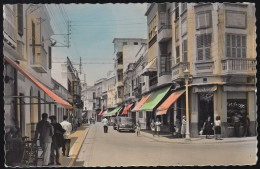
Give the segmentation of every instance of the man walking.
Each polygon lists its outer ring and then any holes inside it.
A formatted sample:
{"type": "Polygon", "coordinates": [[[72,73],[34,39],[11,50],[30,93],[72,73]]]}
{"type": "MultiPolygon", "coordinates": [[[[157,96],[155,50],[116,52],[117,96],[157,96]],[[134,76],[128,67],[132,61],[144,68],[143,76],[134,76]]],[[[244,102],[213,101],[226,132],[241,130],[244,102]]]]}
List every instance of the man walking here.
{"type": "Polygon", "coordinates": [[[108,121],[106,117],[102,120],[102,122],[104,126],[104,133],[107,133],[108,129],[108,121]]]}
{"type": "Polygon", "coordinates": [[[40,146],[42,147],[43,153],[43,166],[45,166],[49,165],[50,153],[51,148],[52,138],[54,131],[54,130],[51,124],[47,121],[48,117],[48,115],[47,113],[43,113],[42,115],[42,119],[41,121],[37,123],[35,135],[34,142],[36,143],[38,138],[38,134],[40,134],[40,146]]]}
{"type": "Polygon", "coordinates": [[[60,123],[62,127],[65,131],[64,135],[63,133],[64,139],[64,143],[62,148],[63,154],[64,157],[66,155],[68,157],[69,157],[70,143],[71,141],[69,137],[71,133],[72,129],[72,127],[71,122],[70,124],[67,120],[67,116],[65,115],[63,118],[64,121],[60,123]]]}
{"type": "Polygon", "coordinates": [[[62,145],[63,145],[64,141],[63,135],[65,132],[65,131],[60,124],[56,122],[56,116],[50,116],[49,118],[51,121],[51,125],[53,126],[54,130],[54,135],[52,137],[51,152],[50,161],[50,165],[54,165],[54,159],[56,159],[56,165],[61,165],[59,161],[59,150],[62,145]],[[56,155],[54,153],[55,151],[56,155]]]}

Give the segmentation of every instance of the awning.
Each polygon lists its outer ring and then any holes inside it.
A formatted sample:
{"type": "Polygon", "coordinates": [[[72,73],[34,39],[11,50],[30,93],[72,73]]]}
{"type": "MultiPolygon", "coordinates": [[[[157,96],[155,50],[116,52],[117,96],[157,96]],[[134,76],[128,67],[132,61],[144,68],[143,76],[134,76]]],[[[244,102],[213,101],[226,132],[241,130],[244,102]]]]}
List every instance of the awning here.
{"type": "Polygon", "coordinates": [[[116,113],[123,107],[117,107],[110,112],[108,112],[109,116],[113,116],[117,114],[116,113]]]}
{"type": "Polygon", "coordinates": [[[151,72],[156,72],[157,71],[156,62],[156,57],[152,59],[146,66],[143,70],[142,75],[148,75],[150,71],[151,72]]]}
{"type": "Polygon", "coordinates": [[[100,115],[105,117],[110,115],[108,113],[106,109],[105,111],[102,111],[104,112],[100,115]]]}
{"type": "Polygon", "coordinates": [[[133,111],[139,111],[142,106],[145,102],[150,96],[150,94],[143,96],[142,98],[135,106],[131,111],[135,112],[133,111]]]}
{"type": "Polygon", "coordinates": [[[129,110],[133,104],[129,104],[129,105],[125,107],[122,113],[122,115],[127,115],[129,110]]]}
{"type": "Polygon", "coordinates": [[[171,87],[166,87],[162,88],[156,91],[152,92],[150,97],[149,98],[143,105],[140,109],[142,111],[153,111],[153,110],[164,97],[167,94],[171,87]]]}
{"type": "Polygon", "coordinates": [[[172,104],[186,91],[184,90],[179,90],[181,91],[177,91],[173,93],[160,105],[157,109],[156,115],[162,115],[167,113],[167,111],[172,104]]]}
{"type": "Polygon", "coordinates": [[[99,114],[98,115],[98,116],[102,116],[102,114],[104,111],[105,110],[101,110],[99,114]]]}
{"type": "Polygon", "coordinates": [[[65,101],[50,90],[41,83],[25,70],[19,65],[10,58],[6,56],[4,56],[4,59],[11,65],[19,71],[25,76],[33,83],[41,89],[54,100],[58,103],[65,107],[66,108],[70,110],[74,109],[73,108],[73,106],[67,102],[65,101]]]}

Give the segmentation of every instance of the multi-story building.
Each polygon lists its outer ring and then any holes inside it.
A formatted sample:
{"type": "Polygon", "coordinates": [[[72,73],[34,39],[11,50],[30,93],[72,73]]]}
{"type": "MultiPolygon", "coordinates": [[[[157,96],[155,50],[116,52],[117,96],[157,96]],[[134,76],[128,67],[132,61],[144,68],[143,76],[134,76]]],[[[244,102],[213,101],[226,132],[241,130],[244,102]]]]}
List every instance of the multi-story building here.
{"type": "Polygon", "coordinates": [[[72,118],[81,118],[82,115],[83,103],[81,99],[81,85],[78,73],[76,69],[74,67],[69,58],[70,57],[67,57],[65,62],[64,63],[56,62],[55,57],[53,59],[52,78],[56,80],[57,81],[68,90],[68,98],[67,96],[68,101],[72,106],[73,104],[73,110],[68,113],[69,119],[70,120],[72,120],[72,118]]]}
{"type": "Polygon", "coordinates": [[[94,96],[95,90],[95,86],[87,86],[86,82],[82,87],[82,91],[81,98],[83,102],[83,113],[87,113],[83,116],[87,119],[91,119],[90,118],[96,119],[96,111],[94,110],[95,104],[94,96]]]}
{"type": "Polygon", "coordinates": [[[126,38],[116,38],[113,40],[114,46],[115,59],[116,85],[116,96],[117,104],[120,105],[123,103],[124,91],[124,87],[123,76],[124,72],[127,68],[129,63],[132,63],[132,61],[135,55],[142,45],[146,43],[147,41],[146,39],[126,38]]]}
{"type": "MultiPolygon", "coordinates": [[[[222,136],[229,137],[234,135],[234,128],[232,124],[232,118],[235,113],[241,114],[242,119],[248,113],[250,120],[250,131],[252,135],[256,135],[256,109],[255,78],[256,54],[255,14],[255,8],[253,4],[247,3],[174,3],[156,4],[149,4],[146,12],[148,29],[148,63],[144,69],[143,75],[149,77],[149,92],[143,93],[143,98],[148,97],[147,101],[138,110],[146,113],[146,122],[149,123],[149,119],[159,118],[162,122],[165,130],[172,131],[174,124],[186,113],[186,104],[188,104],[190,129],[191,137],[197,137],[207,116],[211,116],[212,123],[216,116],[220,116],[222,123],[222,136]],[[188,102],[186,101],[185,90],[185,80],[189,82],[188,87],[188,102]],[[159,109],[166,105],[166,109],[159,109]],[[173,99],[167,100],[172,97],[173,99]]],[[[241,131],[243,131],[242,122],[241,131]]]]}
{"type": "Polygon", "coordinates": [[[51,115],[54,109],[54,105],[58,103],[70,109],[71,105],[55,94],[51,90],[53,86],[51,79],[51,70],[52,66],[51,57],[51,51],[53,44],[50,38],[53,33],[50,23],[50,19],[47,11],[45,5],[21,4],[15,5],[3,5],[4,13],[4,48],[5,70],[5,119],[6,129],[11,126],[18,126],[21,130],[22,136],[26,136],[33,138],[37,122],[41,119],[41,114],[45,112],[51,115]]]}

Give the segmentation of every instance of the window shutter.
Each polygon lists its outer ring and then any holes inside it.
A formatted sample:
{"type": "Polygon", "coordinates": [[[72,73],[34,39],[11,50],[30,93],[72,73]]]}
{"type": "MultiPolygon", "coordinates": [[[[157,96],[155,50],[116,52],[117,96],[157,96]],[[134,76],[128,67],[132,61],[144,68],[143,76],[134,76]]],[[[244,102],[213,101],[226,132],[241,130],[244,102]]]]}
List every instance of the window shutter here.
{"type": "Polygon", "coordinates": [[[209,52],[211,52],[210,48],[206,48],[205,51],[205,58],[206,60],[210,60],[211,58],[211,53],[209,52]]]}
{"type": "Polygon", "coordinates": [[[232,35],[232,37],[231,42],[232,40],[231,44],[232,42],[232,48],[231,55],[234,59],[236,56],[236,35],[232,35]]]}
{"type": "Polygon", "coordinates": [[[197,48],[202,48],[203,46],[203,36],[202,35],[198,35],[197,38],[197,48]]]}
{"type": "Polygon", "coordinates": [[[242,36],[242,57],[245,58],[246,58],[246,48],[247,50],[246,41],[246,36],[242,36]]]}
{"type": "Polygon", "coordinates": [[[187,62],[187,40],[184,40],[182,44],[182,47],[183,51],[182,49],[183,53],[182,52],[183,59],[182,57],[183,61],[183,62],[187,62]]]}
{"type": "Polygon", "coordinates": [[[239,35],[237,35],[237,40],[236,38],[237,42],[237,57],[240,58],[241,58],[241,36],[239,35]]]}
{"type": "Polygon", "coordinates": [[[52,69],[52,50],[50,49],[52,49],[49,45],[48,49],[49,63],[49,69],[52,69]]]}
{"type": "Polygon", "coordinates": [[[23,25],[23,5],[22,4],[18,4],[17,6],[18,20],[18,34],[21,36],[23,36],[23,30],[24,32],[23,25]]]}
{"type": "Polygon", "coordinates": [[[198,60],[203,60],[203,49],[198,49],[198,60]]]}
{"type": "Polygon", "coordinates": [[[180,57],[179,59],[180,56],[180,52],[179,54],[180,50],[179,52],[179,46],[177,46],[176,49],[176,63],[179,63],[180,61],[180,57]]]}

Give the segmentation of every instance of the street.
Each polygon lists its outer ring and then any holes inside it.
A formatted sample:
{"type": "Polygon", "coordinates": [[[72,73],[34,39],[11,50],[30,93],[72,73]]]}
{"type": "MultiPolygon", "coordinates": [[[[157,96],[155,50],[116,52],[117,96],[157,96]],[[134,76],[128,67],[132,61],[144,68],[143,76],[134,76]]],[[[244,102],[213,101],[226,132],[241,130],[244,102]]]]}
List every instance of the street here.
{"type": "Polygon", "coordinates": [[[94,167],[98,166],[102,167],[109,166],[159,166],[198,165],[228,165],[235,164],[237,165],[256,164],[256,154],[257,147],[256,141],[231,143],[211,144],[183,144],[165,143],[159,142],[143,136],[136,136],[136,133],[126,131],[120,132],[113,130],[112,126],[109,126],[108,133],[103,133],[103,127],[101,123],[97,123],[93,125],[90,125],[89,131],[83,143],[77,159],[74,166],[94,167]]]}

